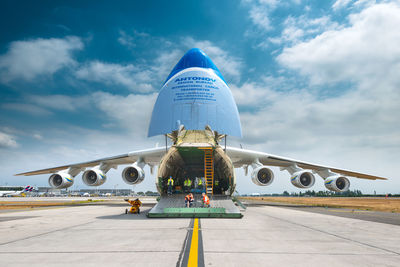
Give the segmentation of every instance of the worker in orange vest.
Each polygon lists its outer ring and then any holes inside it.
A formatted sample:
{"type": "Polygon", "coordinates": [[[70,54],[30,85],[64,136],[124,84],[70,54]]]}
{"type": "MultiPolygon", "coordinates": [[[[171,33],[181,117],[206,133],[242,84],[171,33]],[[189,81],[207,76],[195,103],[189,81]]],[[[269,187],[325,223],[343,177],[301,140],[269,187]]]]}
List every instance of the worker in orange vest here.
{"type": "Polygon", "coordinates": [[[194,197],[192,193],[188,194],[190,195],[189,204],[190,208],[192,206],[194,201],[194,197]]]}
{"type": "Polygon", "coordinates": [[[188,194],[185,196],[185,203],[186,207],[191,207],[194,201],[194,198],[192,193],[188,194]]]}
{"type": "Polygon", "coordinates": [[[189,207],[190,204],[189,203],[190,196],[188,193],[185,197],[185,206],[188,207],[189,207]]]}
{"type": "Polygon", "coordinates": [[[203,192],[202,195],[203,199],[203,203],[204,207],[210,207],[210,201],[208,196],[203,192]]]}

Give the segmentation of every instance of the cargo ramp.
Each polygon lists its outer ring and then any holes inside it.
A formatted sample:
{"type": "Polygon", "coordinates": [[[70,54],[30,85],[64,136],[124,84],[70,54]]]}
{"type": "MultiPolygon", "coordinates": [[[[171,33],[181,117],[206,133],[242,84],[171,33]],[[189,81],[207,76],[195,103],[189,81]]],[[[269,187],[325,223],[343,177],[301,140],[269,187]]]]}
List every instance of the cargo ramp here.
{"type": "Polygon", "coordinates": [[[194,197],[195,201],[193,206],[189,208],[185,207],[184,194],[175,194],[177,195],[165,196],[161,196],[159,201],[149,212],[147,216],[151,218],[221,218],[242,218],[243,216],[240,212],[239,208],[237,207],[230,196],[216,195],[210,196],[210,207],[206,208],[202,207],[202,196],[197,194],[194,197]]]}

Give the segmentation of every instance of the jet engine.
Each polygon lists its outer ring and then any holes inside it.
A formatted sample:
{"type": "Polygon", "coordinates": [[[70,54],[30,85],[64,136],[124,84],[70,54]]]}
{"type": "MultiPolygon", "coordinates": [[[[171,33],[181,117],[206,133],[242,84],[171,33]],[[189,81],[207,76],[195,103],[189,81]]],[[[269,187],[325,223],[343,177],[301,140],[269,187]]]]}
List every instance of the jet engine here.
{"type": "Polygon", "coordinates": [[[291,183],[295,186],[299,188],[309,188],[313,186],[315,182],[315,177],[312,173],[308,171],[303,170],[301,171],[300,171],[293,173],[291,179],[291,183]]]}
{"type": "Polygon", "coordinates": [[[130,185],[138,184],[142,182],[144,180],[145,174],[144,170],[140,167],[135,164],[132,165],[127,167],[123,170],[122,175],[124,182],[130,185]]]}
{"type": "Polygon", "coordinates": [[[74,177],[67,173],[63,172],[59,172],[55,174],[52,174],[49,178],[48,182],[51,187],[56,189],[60,189],[67,188],[73,185],[74,179],[74,177]]]}
{"type": "Polygon", "coordinates": [[[273,182],[274,176],[273,171],[268,168],[264,166],[260,166],[253,170],[251,177],[253,183],[260,186],[265,186],[269,185],[273,182]]]}
{"type": "Polygon", "coordinates": [[[342,176],[331,176],[327,178],[326,178],[324,183],[326,188],[329,190],[337,192],[344,192],[348,190],[350,186],[350,182],[346,177],[342,176]]]}
{"type": "Polygon", "coordinates": [[[83,173],[82,178],[83,181],[86,185],[91,186],[99,186],[105,183],[106,181],[106,174],[101,170],[96,168],[92,168],[94,169],[87,170],[83,173]]]}

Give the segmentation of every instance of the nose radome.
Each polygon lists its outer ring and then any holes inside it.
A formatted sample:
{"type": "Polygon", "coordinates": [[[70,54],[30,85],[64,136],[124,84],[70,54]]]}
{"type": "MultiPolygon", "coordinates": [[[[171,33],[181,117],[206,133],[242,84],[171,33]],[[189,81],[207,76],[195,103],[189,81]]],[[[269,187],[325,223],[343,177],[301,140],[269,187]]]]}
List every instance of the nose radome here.
{"type": "Polygon", "coordinates": [[[216,69],[216,67],[209,57],[200,49],[198,48],[192,48],[185,54],[177,64],[175,68],[182,70],[187,68],[194,67],[209,68],[216,69]]]}
{"type": "Polygon", "coordinates": [[[185,54],[175,66],[173,70],[171,72],[166,80],[167,81],[173,76],[177,73],[185,69],[195,67],[210,69],[214,70],[214,71],[221,79],[225,81],[222,75],[218,69],[212,61],[205,52],[198,48],[192,48],[185,54]]]}

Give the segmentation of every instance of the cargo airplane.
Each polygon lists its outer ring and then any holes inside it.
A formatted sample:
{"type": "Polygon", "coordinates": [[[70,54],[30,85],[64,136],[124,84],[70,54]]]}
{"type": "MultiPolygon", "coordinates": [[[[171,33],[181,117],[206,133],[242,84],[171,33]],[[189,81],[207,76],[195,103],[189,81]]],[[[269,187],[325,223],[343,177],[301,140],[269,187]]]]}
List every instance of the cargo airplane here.
{"type": "Polygon", "coordinates": [[[202,50],[195,48],[190,50],[181,58],[167,78],[154,105],[148,133],[148,136],[164,135],[171,140],[172,145],[168,145],[144,150],[134,151],[120,155],[40,170],[21,173],[15,175],[29,175],[50,174],[48,181],[51,187],[58,189],[72,187],[75,177],[83,171],[82,178],[84,183],[89,186],[100,186],[106,182],[106,174],[112,168],[116,169],[120,165],[129,165],[122,170],[122,178],[126,184],[133,185],[141,183],[145,177],[144,166],[149,165],[152,174],[155,166],[159,166],[156,177],[156,186],[161,195],[166,195],[167,180],[171,175],[175,181],[175,189],[178,193],[183,186],[185,178],[205,177],[206,191],[211,194],[230,195],[234,194],[236,183],[235,168],[243,167],[247,177],[249,165],[251,169],[251,180],[258,186],[268,186],[274,181],[274,174],[270,166],[280,167],[280,171],[287,171],[290,175],[290,180],[293,185],[299,188],[309,188],[313,186],[317,175],[323,179],[325,187],[332,191],[339,192],[348,191],[350,184],[349,177],[373,180],[386,178],[298,160],[261,152],[226,146],[226,136],[242,137],[242,133],[238,110],[232,94],[221,73],[211,60],[202,50]]]}

